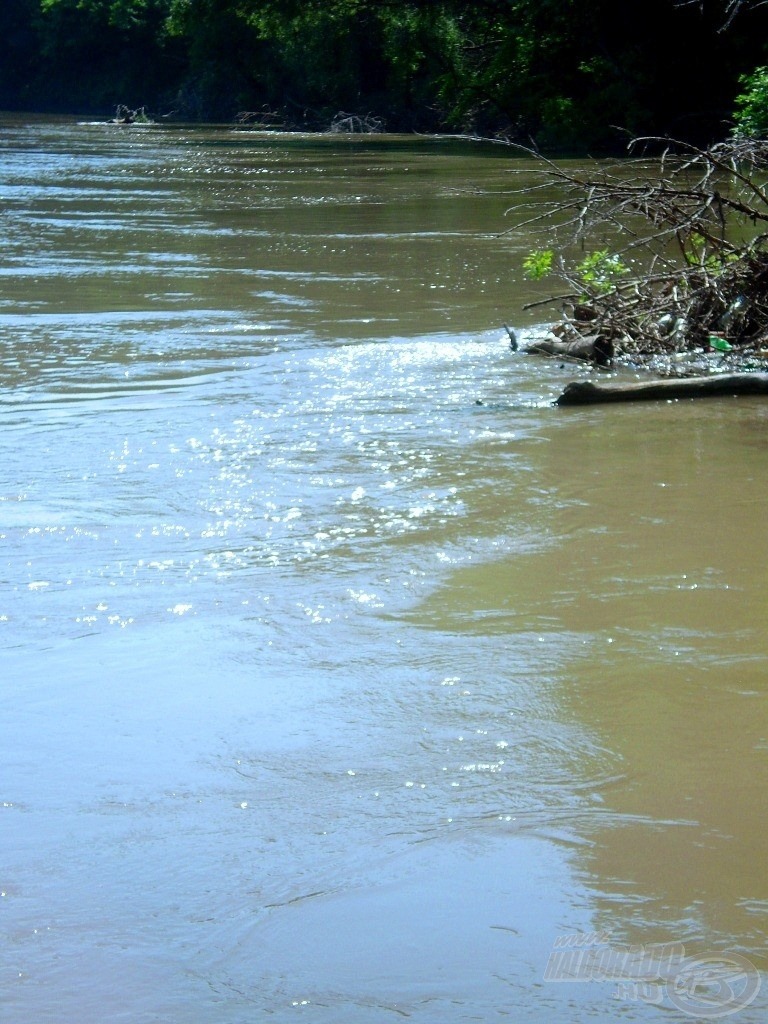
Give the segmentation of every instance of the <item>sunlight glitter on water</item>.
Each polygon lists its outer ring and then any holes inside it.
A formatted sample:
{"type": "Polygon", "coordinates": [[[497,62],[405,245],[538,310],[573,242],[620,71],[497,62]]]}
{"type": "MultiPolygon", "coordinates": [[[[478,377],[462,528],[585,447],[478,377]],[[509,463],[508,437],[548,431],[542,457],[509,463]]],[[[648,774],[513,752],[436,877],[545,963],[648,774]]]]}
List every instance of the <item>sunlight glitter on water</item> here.
{"type": "MultiPolygon", "coordinates": [[[[177,1024],[227,1024],[264,1015],[282,1023],[307,1010],[316,1024],[373,1024],[400,1014],[435,1024],[509,1016],[522,1022],[652,1020],[665,1010],[636,999],[618,1003],[605,985],[545,985],[541,979],[557,936],[604,928],[639,943],[685,939],[697,951],[736,949],[760,964],[764,837],[754,810],[764,791],[764,655],[761,500],[765,420],[750,403],[706,415],[683,410],[562,415],[549,402],[572,370],[511,356],[501,329],[516,282],[512,258],[527,242],[498,235],[508,177],[502,161],[421,140],[404,149],[359,141],[248,139],[218,128],[115,134],[100,126],[40,125],[1,136],[10,263],[0,272],[0,387],[3,686],[0,695],[3,824],[7,827],[0,978],[14,1024],[171,1019],[177,1024]]],[[[757,1024],[766,1009],[755,1002],[738,1019],[757,1024]]]]}

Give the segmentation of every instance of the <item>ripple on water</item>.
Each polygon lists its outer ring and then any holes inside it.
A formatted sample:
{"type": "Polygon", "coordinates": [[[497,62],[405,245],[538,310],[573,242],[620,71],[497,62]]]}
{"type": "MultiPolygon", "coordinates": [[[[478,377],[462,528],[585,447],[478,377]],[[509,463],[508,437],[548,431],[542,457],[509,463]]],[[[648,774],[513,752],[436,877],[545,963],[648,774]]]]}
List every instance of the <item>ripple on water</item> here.
{"type": "MultiPolygon", "coordinates": [[[[491,235],[509,173],[472,156],[425,158],[422,143],[255,140],[212,128],[133,133],[72,124],[2,133],[7,259],[1,271],[0,633],[6,646],[1,707],[9,880],[0,893],[15,969],[3,996],[16,1020],[97,1019],[107,1005],[133,1018],[164,1012],[175,1020],[286,1019],[305,1009],[315,1021],[367,1023],[404,1013],[441,1024],[461,1019],[614,1020],[617,1007],[601,986],[541,986],[556,936],[618,925],[645,943],[683,934],[758,951],[764,840],[759,828],[763,627],[760,615],[759,444],[745,463],[739,437],[761,432],[751,404],[697,421],[680,408],[616,415],[602,412],[561,415],[546,407],[568,371],[510,355],[501,330],[487,330],[516,291],[505,270],[520,244],[491,235]]],[[[635,1001],[617,1012],[651,1020],[660,1008],[635,1001]]]]}

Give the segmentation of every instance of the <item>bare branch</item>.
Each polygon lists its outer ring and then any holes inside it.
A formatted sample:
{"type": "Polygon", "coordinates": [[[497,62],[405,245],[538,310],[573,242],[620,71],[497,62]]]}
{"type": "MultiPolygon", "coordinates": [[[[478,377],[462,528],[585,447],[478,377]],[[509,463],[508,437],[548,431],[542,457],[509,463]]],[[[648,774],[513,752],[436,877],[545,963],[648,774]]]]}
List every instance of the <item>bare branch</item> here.
{"type": "Polygon", "coordinates": [[[768,141],[735,139],[704,150],[668,139],[642,138],[630,143],[631,159],[615,164],[594,164],[578,170],[540,158],[543,181],[513,194],[522,198],[533,193],[533,199],[507,211],[518,218],[516,227],[539,228],[548,247],[560,250],[555,272],[570,291],[556,297],[566,310],[560,334],[598,333],[620,354],[645,354],[701,348],[756,350],[768,349],[768,157],[768,141]],[[557,198],[548,202],[542,190],[554,188],[557,198]],[[577,245],[581,248],[582,259],[566,257],[577,245]],[[580,324],[568,310],[582,310],[580,324]],[[661,152],[653,161],[646,155],[654,149],[661,152]],[[582,256],[591,246],[592,256],[582,256]]]}
{"type": "MultiPolygon", "coordinates": [[[[731,25],[736,17],[751,10],[765,6],[768,0],[725,0],[723,15],[724,19],[719,31],[726,31],[731,25]]],[[[704,0],[675,0],[675,6],[680,8],[687,7],[696,7],[703,13],[705,5],[704,0]]]]}

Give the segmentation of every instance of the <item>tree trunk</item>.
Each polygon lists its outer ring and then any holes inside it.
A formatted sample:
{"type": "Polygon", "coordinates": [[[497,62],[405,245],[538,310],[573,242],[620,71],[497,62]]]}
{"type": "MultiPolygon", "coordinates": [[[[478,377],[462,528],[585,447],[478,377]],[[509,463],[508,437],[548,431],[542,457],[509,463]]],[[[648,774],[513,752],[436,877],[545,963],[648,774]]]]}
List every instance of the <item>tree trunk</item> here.
{"type": "Polygon", "coordinates": [[[657,400],[719,396],[768,394],[768,373],[736,373],[717,376],[660,380],[633,383],[608,382],[599,384],[589,381],[570,382],[556,402],[557,405],[580,405],[622,401],[657,400]]]}

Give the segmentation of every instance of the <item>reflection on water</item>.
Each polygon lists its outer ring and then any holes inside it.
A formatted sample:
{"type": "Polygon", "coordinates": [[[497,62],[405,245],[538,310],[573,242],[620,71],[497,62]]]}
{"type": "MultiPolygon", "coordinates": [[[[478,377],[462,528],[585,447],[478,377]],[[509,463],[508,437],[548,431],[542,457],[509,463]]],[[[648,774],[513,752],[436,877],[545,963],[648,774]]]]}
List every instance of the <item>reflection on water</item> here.
{"type": "Polygon", "coordinates": [[[528,635],[546,645],[554,638],[571,637],[574,657],[559,675],[559,709],[610,749],[623,771],[602,797],[606,811],[646,819],[655,827],[604,829],[581,857],[584,872],[600,881],[598,926],[635,942],[664,941],[676,934],[701,952],[716,949],[747,953],[762,965],[763,896],[765,829],[759,809],[766,780],[765,661],[765,537],[754,527],[763,492],[758,463],[766,414],[759,403],[707,406],[644,408],[592,412],[558,423],[552,446],[541,457],[539,478],[557,509],[549,518],[549,540],[539,550],[484,566],[458,570],[427,599],[425,609],[433,627],[487,635],[528,635]]]}
{"type": "MultiPolygon", "coordinates": [[[[509,318],[523,236],[498,235],[510,179],[500,152],[431,141],[291,139],[209,129],[141,131],[8,120],[0,144],[6,249],[0,276],[0,523],[4,667],[0,706],[4,856],[0,870],[0,980],[14,1022],[157,1021],[222,1024],[257,1019],[369,1022],[409,1016],[425,1021],[657,1019],[648,989],[545,981],[548,959],[559,938],[600,930],[614,943],[682,942],[691,956],[741,954],[764,969],[765,658],[766,546],[760,513],[766,413],[757,399],[593,410],[557,410],[548,403],[572,371],[509,354],[499,324],[509,318]]],[[[763,1020],[764,992],[733,1019],[763,1020]]]]}

